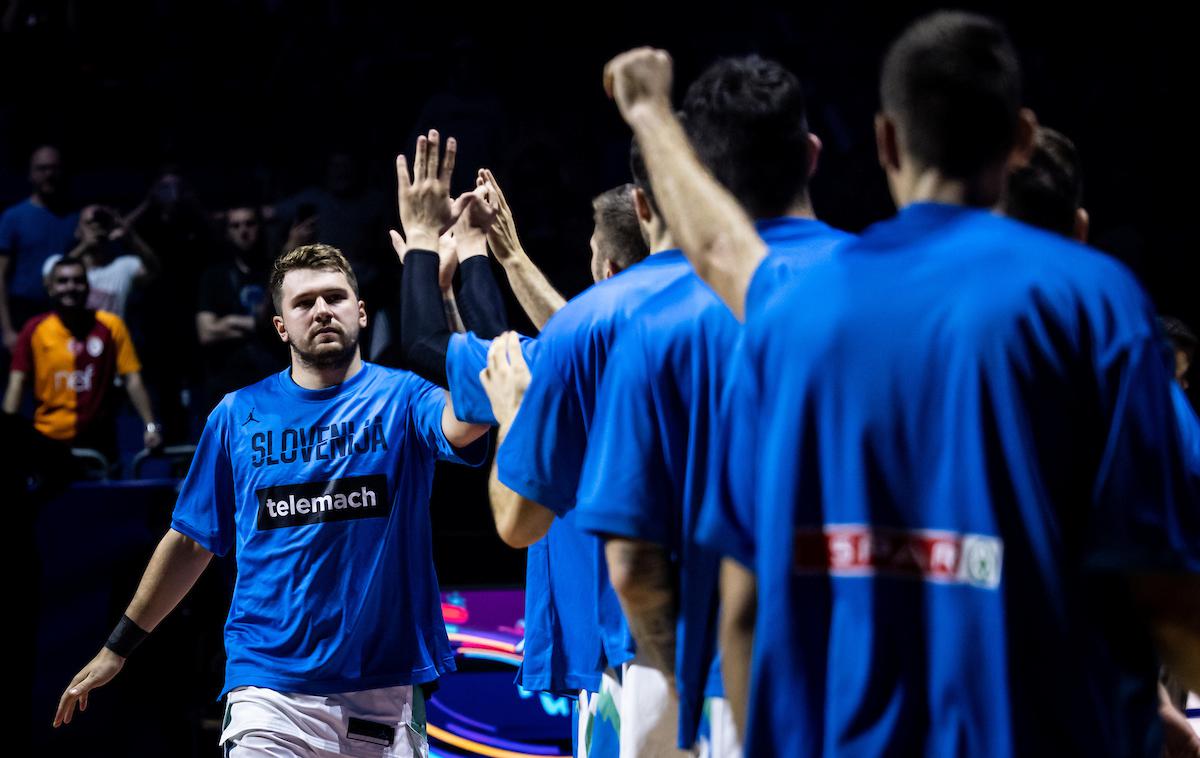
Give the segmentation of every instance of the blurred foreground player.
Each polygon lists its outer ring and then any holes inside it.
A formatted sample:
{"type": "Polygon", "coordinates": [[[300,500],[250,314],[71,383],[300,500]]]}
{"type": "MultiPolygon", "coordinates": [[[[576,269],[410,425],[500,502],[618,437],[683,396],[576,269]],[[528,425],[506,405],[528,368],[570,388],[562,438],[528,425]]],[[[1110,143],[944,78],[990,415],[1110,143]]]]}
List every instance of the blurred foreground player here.
{"type": "MultiPolygon", "coordinates": [[[[424,706],[419,686],[455,668],[443,621],[432,557],[428,504],[436,459],[481,464],[487,443],[473,444],[488,428],[458,422],[442,390],[412,374],[362,362],[358,338],[367,320],[348,261],[334,248],[316,244],[299,248],[277,260],[270,279],[277,331],[291,349],[291,368],[226,396],[209,417],[166,536],[159,545],[131,604],[103,649],[71,682],[60,702],[54,725],[70,722],[76,704],[86,709],[89,692],[115,677],[134,648],[186,594],[212,557],[237,545],[238,578],[226,628],[226,716],[221,740],[229,756],[425,755],[424,706]]],[[[439,174],[435,160],[419,182],[449,187],[449,173],[439,174]]],[[[449,207],[439,206],[425,220],[436,228],[451,223],[449,207]]]]}
{"type": "MultiPolygon", "coordinates": [[[[900,212],[782,289],[746,325],[740,416],[752,445],[729,450],[733,467],[751,470],[750,487],[702,523],[702,539],[754,571],[758,593],[746,750],[750,754],[1158,755],[1162,738],[1156,715],[1157,652],[1190,684],[1200,678],[1200,510],[1182,461],[1170,404],[1169,375],[1148,300],[1128,272],[1110,258],[988,212],[1000,197],[1010,161],[1021,163],[1032,147],[1035,122],[1019,105],[1019,65],[1003,30],[979,16],[942,12],[916,22],[892,46],[883,66],[882,111],[875,121],[879,154],[900,212]]],[[[670,61],[662,52],[641,50],[616,58],[607,69],[607,83],[648,156],[667,220],[701,273],[739,313],[745,305],[746,282],[765,252],[744,215],[701,170],[669,108],[670,61]]],[[[734,608],[753,584],[722,595],[734,608]]]]}
{"type": "MultiPolygon", "coordinates": [[[[641,659],[663,671],[679,692],[678,746],[712,756],[741,754],[722,682],[717,651],[717,578],[720,556],[695,541],[699,509],[711,462],[710,440],[720,434],[717,408],[728,379],[728,354],[740,336],[740,324],[706,284],[694,272],[646,301],[616,341],[603,380],[579,491],[578,524],[605,537],[610,580],[618,592],[641,659]]],[[[820,142],[808,131],[804,97],[799,80],[779,64],[753,56],[717,61],[689,86],[681,105],[685,130],[700,160],[756,220],[756,228],[771,251],[759,277],[792,277],[851,237],[815,219],[807,183],[817,164],[820,142]]],[[[648,707],[624,697],[623,708],[648,707]]]]}
{"type": "MultiPolygon", "coordinates": [[[[688,273],[689,267],[655,208],[636,145],[630,154],[636,186],[633,197],[639,223],[652,253],[620,272],[601,281],[571,300],[549,320],[539,336],[531,380],[514,393],[513,373],[492,371],[496,353],[503,352],[505,366],[524,359],[510,351],[511,340],[493,342],[488,362],[492,380],[483,380],[499,426],[499,448],[489,484],[489,498],[500,536],[513,547],[531,546],[530,575],[537,544],[548,543],[545,561],[537,569],[546,571],[548,584],[567,587],[562,600],[575,606],[574,618],[591,618],[592,627],[581,629],[580,646],[599,636],[601,656],[583,662],[598,690],[582,686],[580,709],[585,715],[619,713],[619,722],[621,755],[675,755],[677,700],[656,669],[635,658],[635,644],[608,576],[602,540],[578,530],[575,506],[587,446],[591,443],[596,397],[613,343],[644,301],[688,273]],[[591,575],[591,581],[580,589],[565,577],[591,575]],[[644,707],[626,709],[627,702],[641,702],[644,707]]],[[[594,742],[583,746],[592,755],[607,754],[594,742]]]]}

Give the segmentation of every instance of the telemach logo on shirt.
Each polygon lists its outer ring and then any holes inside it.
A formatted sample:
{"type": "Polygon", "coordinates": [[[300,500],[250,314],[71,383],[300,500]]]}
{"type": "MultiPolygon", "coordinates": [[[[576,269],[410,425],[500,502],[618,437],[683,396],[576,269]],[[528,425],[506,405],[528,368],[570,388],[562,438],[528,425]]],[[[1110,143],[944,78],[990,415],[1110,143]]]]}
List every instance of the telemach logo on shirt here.
{"type": "Polygon", "coordinates": [[[318,482],[309,482],[291,485],[279,485],[255,490],[259,504],[257,528],[262,530],[329,522],[389,516],[391,506],[386,475],[377,474],[318,482]]]}

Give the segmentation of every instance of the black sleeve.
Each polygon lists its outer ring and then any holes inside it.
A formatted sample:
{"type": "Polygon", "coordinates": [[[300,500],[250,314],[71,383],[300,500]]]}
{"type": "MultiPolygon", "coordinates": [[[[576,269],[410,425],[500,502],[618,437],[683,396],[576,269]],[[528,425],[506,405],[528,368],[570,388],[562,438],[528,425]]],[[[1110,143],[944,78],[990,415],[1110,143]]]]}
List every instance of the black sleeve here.
{"type": "Polygon", "coordinates": [[[447,348],[452,332],[447,326],[438,279],[439,258],[435,252],[413,249],[406,254],[401,277],[401,322],[399,331],[402,354],[409,368],[420,376],[443,387],[448,387],[445,363],[447,348]]]}
{"type": "Polygon", "coordinates": [[[460,264],[461,287],[457,299],[460,314],[466,329],[485,339],[495,338],[508,329],[505,306],[493,273],[491,263],[487,256],[481,255],[468,258],[460,264]]]}

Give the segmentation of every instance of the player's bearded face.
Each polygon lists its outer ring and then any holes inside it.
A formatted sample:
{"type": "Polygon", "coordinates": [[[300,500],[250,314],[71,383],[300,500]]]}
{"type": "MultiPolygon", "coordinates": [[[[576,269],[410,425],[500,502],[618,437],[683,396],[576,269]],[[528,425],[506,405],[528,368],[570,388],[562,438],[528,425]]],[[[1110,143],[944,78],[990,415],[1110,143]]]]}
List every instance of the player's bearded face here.
{"type": "Polygon", "coordinates": [[[320,367],[344,366],[352,360],[357,351],[361,329],[365,326],[365,315],[360,302],[342,273],[335,271],[311,270],[295,270],[286,274],[282,288],[283,312],[281,316],[289,345],[298,358],[307,364],[320,367]]]}

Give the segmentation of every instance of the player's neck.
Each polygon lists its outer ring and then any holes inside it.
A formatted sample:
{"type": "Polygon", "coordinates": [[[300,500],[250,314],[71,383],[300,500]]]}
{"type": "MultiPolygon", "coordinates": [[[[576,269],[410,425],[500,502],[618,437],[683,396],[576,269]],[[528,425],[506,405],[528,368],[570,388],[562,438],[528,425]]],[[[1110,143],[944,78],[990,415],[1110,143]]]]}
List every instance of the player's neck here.
{"type": "Polygon", "coordinates": [[[293,381],[303,389],[314,390],[325,389],[343,383],[359,372],[363,366],[360,353],[357,348],[349,361],[343,365],[323,366],[312,364],[302,359],[293,352],[292,357],[291,376],[293,381]]]}
{"type": "Polygon", "coordinates": [[[991,207],[1001,195],[1006,176],[1002,166],[994,170],[988,169],[969,179],[950,177],[936,169],[925,169],[889,172],[888,179],[893,199],[899,209],[915,203],[936,203],[977,207],[991,207]]]}
{"type": "Polygon", "coordinates": [[[800,218],[804,219],[815,220],[816,216],[808,193],[804,192],[790,205],[783,215],[790,218],[800,218]]]}

